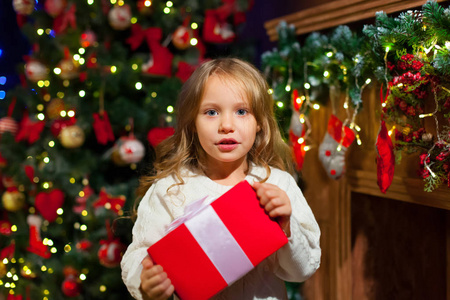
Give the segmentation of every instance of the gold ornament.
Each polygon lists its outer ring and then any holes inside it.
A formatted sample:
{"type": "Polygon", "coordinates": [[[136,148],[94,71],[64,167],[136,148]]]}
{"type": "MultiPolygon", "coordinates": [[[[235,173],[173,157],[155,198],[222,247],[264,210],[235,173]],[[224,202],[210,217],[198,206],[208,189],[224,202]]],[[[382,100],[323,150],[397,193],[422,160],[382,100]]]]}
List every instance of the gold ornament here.
{"type": "Polygon", "coordinates": [[[61,70],[60,76],[63,80],[67,80],[74,79],[78,76],[78,69],[79,65],[78,62],[70,58],[66,59],[63,59],[58,65],[58,66],[61,70]]]}
{"type": "Polygon", "coordinates": [[[4,277],[6,275],[7,271],[6,265],[0,260],[0,279],[4,277]]]}
{"type": "Polygon", "coordinates": [[[71,125],[73,126],[68,126],[63,128],[60,133],[58,137],[62,145],[66,148],[71,148],[69,149],[76,148],[82,146],[85,140],[85,136],[84,132],[80,127],[76,125],[71,125]]]}
{"type": "Polygon", "coordinates": [[[411,129],[410,127],[404,127],[402,132],[403,132],[404,135],[408,135],[410,133],[411,129]]]}
{"type": "Polygon", "coordinates": [[[60,117],[60,113],[65,109],[64,101],[62,99],[58,98],[55,98],[51,100],[47,106],[46,109],[47,116],[51,119],[56,119],[60,117]]]}
{"type": "Polygon", "coordinates": [[[119,154],[119,149],[115,148],[111,154],[111,160],[118,166],[126,166],[127,164],[122,158],[120,152],[119,154]]]}
{"type": "Polygon", "coordinates": [[[18,191],[7,191],[3,194],[2,199],[3,207],[7,210],[13,212],[20,211],[18,210],[22,209],[25,203],[25,195],[22,193],[18,191]]]}

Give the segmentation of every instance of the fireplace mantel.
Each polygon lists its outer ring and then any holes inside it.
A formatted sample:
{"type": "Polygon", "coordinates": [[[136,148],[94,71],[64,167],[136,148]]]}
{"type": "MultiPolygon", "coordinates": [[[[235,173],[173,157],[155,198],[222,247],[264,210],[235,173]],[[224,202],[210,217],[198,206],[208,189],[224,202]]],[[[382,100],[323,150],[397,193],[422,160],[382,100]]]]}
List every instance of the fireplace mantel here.
{"type": "MultiPolygon", "coordinates": [[[[389,14],[414,8],[419,7],[426,3],[426,0],[339,0],[326,2],[325,4],[319,5],[265,22],[264,26],[271,41],[275,41],[279,38],[276,29],[279,22],[283,20],[290,24],[294,25],[296,29],[296,34],[299,35],[330,28],[363,20],[373,18],[377,11],[383,11],[389,14]]],[[[447,0],[435,0],[439,2],[449,1],[447,0]]]]}

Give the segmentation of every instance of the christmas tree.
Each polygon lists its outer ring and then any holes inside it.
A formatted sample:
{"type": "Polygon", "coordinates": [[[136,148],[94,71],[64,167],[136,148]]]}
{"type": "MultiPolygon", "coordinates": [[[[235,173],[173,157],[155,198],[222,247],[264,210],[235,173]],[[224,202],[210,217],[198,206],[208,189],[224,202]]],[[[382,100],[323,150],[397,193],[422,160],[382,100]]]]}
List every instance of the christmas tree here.
{"type": "Polygon", "coordinates": [[[172,125],[175,121],[172,115],[179,88],[199,64],[216,55],[235,55],[238,30],[244,22],[249,3],[245,0],[229,1],[212,0],[158,1],[89,0],[83,1],[59,0],[34,1],[14,0],[13,5],[21,31],[30,43],[30,51],[19,68],[21,83],[7,93],[6,98],[0,101],[0,190],[2,195],[0,221],[0,299],[121,299],[130,298],[121,279],[119,266],[121,255],[131,239],[131,222],[128,216],[136,199],[135,192],[140,174],[150,165],[154,146],[173,132],[172,125]]]}

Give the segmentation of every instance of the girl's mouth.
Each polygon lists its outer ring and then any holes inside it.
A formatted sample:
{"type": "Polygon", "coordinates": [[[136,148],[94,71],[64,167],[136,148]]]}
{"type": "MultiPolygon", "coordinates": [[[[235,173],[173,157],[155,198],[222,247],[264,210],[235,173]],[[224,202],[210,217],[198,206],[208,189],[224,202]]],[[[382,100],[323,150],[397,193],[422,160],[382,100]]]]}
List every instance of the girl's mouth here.
{"type": "Polygon", "coordinates": [[[232,139],[222,139],[216,144],[221,151],[231,151],[235,149],[238,145],[238,143],[236,140],[232,139]]]}

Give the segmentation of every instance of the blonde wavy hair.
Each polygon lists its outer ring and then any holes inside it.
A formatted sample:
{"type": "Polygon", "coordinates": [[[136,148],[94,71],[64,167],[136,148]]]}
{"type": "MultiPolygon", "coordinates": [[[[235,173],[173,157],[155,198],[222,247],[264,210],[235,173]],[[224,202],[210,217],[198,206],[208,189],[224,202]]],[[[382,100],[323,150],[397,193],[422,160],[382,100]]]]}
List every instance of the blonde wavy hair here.
{"type": "Polygon", "coordinates": [[[261,129],[257,134],[254,144],[247,156],[247,161],[266,168],[268,180],[270,173],[269,165],[292,173],[292,159],[291,152],[288,146],[283,140],[274,116],[274,102],[272,97],[268,92],[269,87],[261,72],[249,63],[235,58],[219,58],[205,63],[196,69],[181,89],[175,111],[176,115],[176,126],[174,135],[161,142],[155,149],[156,155],[151,175],[141,176],[137,194],[143,196],[150,186],[158,179],[174,175],[178,180],[180,184],[184,184],[180,171],[184,168],[203,169],[205,153],[201,146],[196,133],[195,122],[208,78],[213,75],[218,76],[226,82],[234,86],[246,96],[249,101],[256,120],[261,129]]]}

